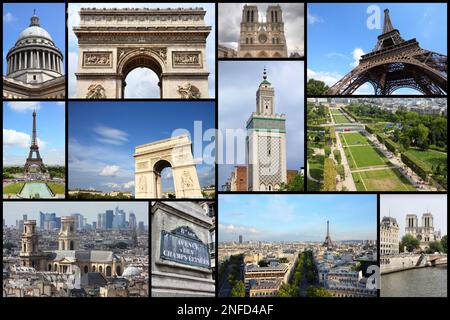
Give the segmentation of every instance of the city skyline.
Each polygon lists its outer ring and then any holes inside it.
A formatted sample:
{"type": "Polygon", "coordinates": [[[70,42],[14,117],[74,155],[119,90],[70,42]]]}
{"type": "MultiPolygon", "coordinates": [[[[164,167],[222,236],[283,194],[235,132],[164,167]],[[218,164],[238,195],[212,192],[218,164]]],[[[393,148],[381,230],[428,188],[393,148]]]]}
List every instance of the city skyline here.
{"type": "Polygon", "coordinates": [[[406,214],[416,214],[418,219],[419,226],[423,225],[421,219],[423,213],[430,212],[433,216],[434,225],[435,231],[441,231],[442,236],[447,235],[447,196],[439,194],[403,195],[392,195],[382,194],[380,197],[380,220],[384,217],[392,217],[396,219],[399,226],[399,241],[405,234],[406,214]]]}
{"type": "Polygon", "coordinates": [[[219,242],[237,241],[240,234],[247,241],[305,241],[324,242],[327,228],[326,221],[330,220],[330,235],[332,241],[363,240],[377,240],[377,207],[375,195],[285,195],[275,194],[273,195],[219,195],[219,242]]]}
{"type": "Polygon", "coordinates": [[[15,225],[17,220],[23,219],[23,215],[27,215],[27,219],[39,221],[39,212],[48,213],[56,213],[57,217],[68,216],[77,213],[82,214],[84,218],[87,218],[87,223],[97,222],[98,214],[103,213],[107,210],[115,210],[116,206],[125,211],[127,222],[129,219],[129,213],[132,212],[135,214],[137,222],[143,221],[144,225],[148,226],[149,216],[149,204],[146,202],[131,202],[125,201],[115,202],[111,201],[81,202],[77,201],[59,202],[46,202],[4,202],[3,207],[3,217],[7,226],[15,225]],[[68,204],[74,204],[75,208],[70,208],[68,204]]]}

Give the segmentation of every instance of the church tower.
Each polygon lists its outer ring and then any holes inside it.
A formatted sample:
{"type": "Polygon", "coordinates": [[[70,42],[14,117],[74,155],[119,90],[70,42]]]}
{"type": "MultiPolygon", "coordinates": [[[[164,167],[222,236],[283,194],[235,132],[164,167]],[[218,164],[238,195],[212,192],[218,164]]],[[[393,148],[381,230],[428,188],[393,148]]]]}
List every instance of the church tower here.
{"type": "Polygon", "coordinates": [[[246,155],[248,191],[277,191],[281,186],[281,184],[287,182],[286,158],[286,143],[285,136],[286,132],[285,123],[285,114],[275,114],[275,94],[274,89],[271,84],[267,79],[266,69],[264,69],[263,78],[256,93],[256,112],[253,112],[247,122],[246,155]]]}
{"type": "Polygon", "coordinates": [[[58,242],[59,244],[59,250],[78,250],[79,247],[77,233],[76,235],[75,221],[75,217],[69,216],[61,217],[61,228],[59,234],[59,238],[58,242]]]}
{"type": "Polygon", "coordinates": [[[23,231],[22,235],[20,256],[23,266],[32,267],[39,271],[41,270],[40,265],[42,255],[38,247],[38,236],[36,228],[36,220],[27,220],[23,222],[23,231]]]}
{"type": "Polygon", "coordinates": [[[276,58],[288,56],[286,40],[284,30],[284,23],[282,17],[282,11],[280,5],[268,5],[265,17],[259,17],[257,5],[244,5],[242,13],[242,18],[240,28],[240,37],[238,47],[238,56],[241,57],[276,58]]]}

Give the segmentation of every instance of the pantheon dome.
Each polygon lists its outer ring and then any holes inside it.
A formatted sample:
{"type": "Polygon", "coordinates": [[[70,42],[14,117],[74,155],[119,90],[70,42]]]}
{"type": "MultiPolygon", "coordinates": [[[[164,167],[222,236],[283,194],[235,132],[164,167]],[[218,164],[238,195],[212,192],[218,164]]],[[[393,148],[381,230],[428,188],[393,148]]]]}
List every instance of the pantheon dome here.
{"type": "Polygon", "coordinates": [[[32,98],[64,98],[65,94],[65,81],[63,73],[63,56],[61,51],[55,44],[49,32],[40,25],[39,17],[35,14],[32,15],[30,25],[20,33],[14,46],[8,51],[7,58],[7,72],[3,79],[4,87],[3,94],[3,98],[9,99],[32,98]]]}

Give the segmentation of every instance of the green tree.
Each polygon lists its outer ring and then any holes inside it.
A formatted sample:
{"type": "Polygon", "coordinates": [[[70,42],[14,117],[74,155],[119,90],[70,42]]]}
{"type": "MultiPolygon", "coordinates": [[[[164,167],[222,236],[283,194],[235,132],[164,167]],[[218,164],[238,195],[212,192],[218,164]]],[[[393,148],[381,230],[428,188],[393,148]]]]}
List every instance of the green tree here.
{"type": "Polygon", "coordinates": [[[337,173],[334,164],[333,160],[327,157],[324,161],[324,179],[323,188],[322,186],[323,191],[336,191],[336,177],[337,173]]]}
{"type": "Polygon", "coordinates": [[[442,237],[441,242],[443,248],[443,252],[446,253],[447,253],[447,235],[446,235],[442,237]]]}
{"type": "Polygon", "coordinates": [[[428,148],[429,144],[428,137],[430,131],[426,126],[421,123],[415,128],[414,132],[415,130],[416,145],[420,148],[424,150],[428,148]]]}
{"type": "Polygon", "coordinates": [[[321,81],[313,79],[309,79],[307,83],[307,94],[310,95],[322,95],[330,88],[322,81],[321,81]]]}
{"type": "Polygon", "coordinates": [[[332,297],[332,296],[330,292],[324,288],[320,287],[315,287],[311,285],[307,288],[306,292],[306,296],[309,297],[332,297]]]}
{"type": "Polygon", "coordinates": [[[231,297],[245,297],[245,286],[243,282],[244,281],[237,281],[233,288],[232,287],[231,293],[231,297]]]}
{"type": "Polygon", "coordinates": [[[293,284],[283,283],[280,287],[277,296],[280,297],[298,297],[299,293],[299,292],[298,288],[294,285],[293,284]]]}
{"type": "Polygon", "coordinates": [[[402,239],[402,247],[406,247],[406,249],[408,252],[412,252],[413,250],[418,248],[420,244],[420,242],[417,238],[410,234],[406,234],[402,239]]]}
{"type": "Polygon", "coordinates": [[[444,251],[444,249],[441,242],[439,241],[434,241],[429,243],[429,247],[427,251],[427,253],[442,252],[444,251]]]}
{"type": "Polygon", "coordinates": [[[280,187],[280,190],[283,191],[304,191],[304,176],[299,173],[298,173],[287,183],[282,183],[280,187]]]}

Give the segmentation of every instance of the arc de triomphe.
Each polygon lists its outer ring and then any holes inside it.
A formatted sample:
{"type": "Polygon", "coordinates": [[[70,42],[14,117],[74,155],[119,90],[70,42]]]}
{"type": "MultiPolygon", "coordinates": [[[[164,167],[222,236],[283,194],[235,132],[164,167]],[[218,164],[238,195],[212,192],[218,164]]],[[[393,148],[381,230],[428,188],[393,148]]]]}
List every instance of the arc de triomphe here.
{"type": "Polygon", "coordinates": [[[78,39],[78,68],[76,74],[76,98],[123,98],[126,84],[125,79],[129,72],[138,67],[147,67],[156,73],[159,79],[161,98],[182,98],[187,99],[208,98],[208,74],[205,51],[207,38],[211,30],[210,26],[205,25],[204,17],[207,12],[201,8],[153,9],[107,9],[83,8],[79,11],[80,19],[80,25],[74,28],[74,32],[78,39]]]}
{"type": "Polygon", "coordinates": [[[170,138],[142,145],[136,147],[133,155],[135,159],[135,198],[162,198],[161,173],[164,168],[171,167],[176,198],[203,198],[195,165],[192,153],[192,144],[187,135],[181,135],[170,138]]]}

